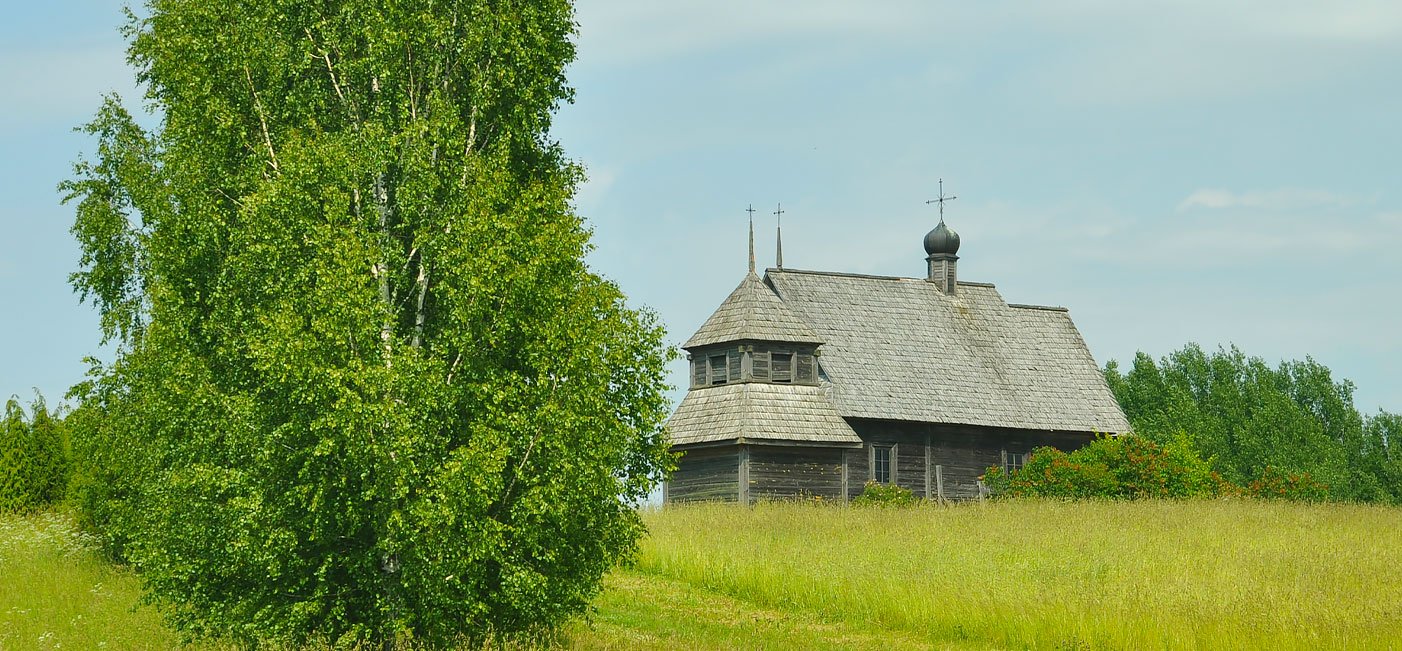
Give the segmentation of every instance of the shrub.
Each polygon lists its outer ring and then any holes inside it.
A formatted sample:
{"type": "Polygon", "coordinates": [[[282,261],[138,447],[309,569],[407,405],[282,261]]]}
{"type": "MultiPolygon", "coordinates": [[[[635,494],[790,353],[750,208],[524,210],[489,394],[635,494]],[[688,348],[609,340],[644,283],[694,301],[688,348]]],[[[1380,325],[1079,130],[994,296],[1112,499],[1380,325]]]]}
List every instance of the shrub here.
{"type": "Polygon", "coordinates": [[[911,490],[893,484],[868,481],[865,485],[862,493],[852,500],[852,505],[861,506],[897,507],[913,505],[918,501],[911,490]]]}
{"type": "Polygon", "coordinates": [[[1306,501],[1321,501],[1328,498],[1329,487],[1313,478],[1309,472],[1291,474],[1267,465],[1258,478],[1250,482],[1245,488],[1245,493],[1254,497],[1306,501]]]}
{"type": "Polygon", "coordinates": [[[1181,434],[1162,447],[1146,439],[1131,435],[1116,437],[1101,436],[1082,448],[1070,453],[1047,447],[1034,450],[1023,467],[1010,474],[999,468],[990,468],[983,479],[995,495],[1079,498],[1181,498],[1214,496],[1233,492],[1233,487],[1211,470],[1209,462],[1198,455],[1190,438],[1181,434]]]}

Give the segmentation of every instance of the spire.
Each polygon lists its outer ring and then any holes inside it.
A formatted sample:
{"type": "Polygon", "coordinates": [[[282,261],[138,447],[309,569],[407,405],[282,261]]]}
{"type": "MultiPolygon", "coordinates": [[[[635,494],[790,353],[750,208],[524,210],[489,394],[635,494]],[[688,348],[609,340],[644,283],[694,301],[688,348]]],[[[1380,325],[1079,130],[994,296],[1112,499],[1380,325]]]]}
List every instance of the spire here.
{"type": "Polygon", "coordinates": [[[750,273],[754,275],[756,268],[755,248],[754,241],[753,214],[755,211],[751,204],[746,210],[749,215],[749,251],[748,268],[750,273]]]}
{"type": "Polygon", "coordinates": [[[778,203],[777,209],[773,214],[777,216],[776,227],[776,267],[783,269],[782,246],[782,215],[785,211],[782,210],[782,205],[778,203]]]}

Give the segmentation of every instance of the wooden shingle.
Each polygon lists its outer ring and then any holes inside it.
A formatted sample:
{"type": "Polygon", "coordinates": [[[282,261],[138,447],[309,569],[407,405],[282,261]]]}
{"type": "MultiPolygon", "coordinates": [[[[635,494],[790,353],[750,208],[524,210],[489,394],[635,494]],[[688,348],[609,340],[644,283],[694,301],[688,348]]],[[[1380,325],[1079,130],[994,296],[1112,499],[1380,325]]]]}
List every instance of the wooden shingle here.
{"type": "Polygon", "coordinates": [[[959,282],[957,293],[947,295],[927,280],[769,268],[765,279],[785,305],[823,340],[820,362],[831,383],[831,395],[838,413],[847,417],[1059,431],[1122,433],[1130,428],[1106,381],[1065,309],[1007,304],[991,284],[959,282]]]}
{"type": "Polygon", "coordinates": [[[757,383],[743,383],[691,390],[667,423],[673,446],[736,440],[749,441],[779,441],[817,443],[833,445],[859,445],[861,440],[837,411],[822,387],[805,385],[757,383]]]}
{"type": "Polygon", "coordinates": [[[822,343],[816,332],[790,311],[768,285],[751,271],[740,283],[692,337],[682,346],[687,350],[711,344],[746,340],[814,344],[822,343]]]}

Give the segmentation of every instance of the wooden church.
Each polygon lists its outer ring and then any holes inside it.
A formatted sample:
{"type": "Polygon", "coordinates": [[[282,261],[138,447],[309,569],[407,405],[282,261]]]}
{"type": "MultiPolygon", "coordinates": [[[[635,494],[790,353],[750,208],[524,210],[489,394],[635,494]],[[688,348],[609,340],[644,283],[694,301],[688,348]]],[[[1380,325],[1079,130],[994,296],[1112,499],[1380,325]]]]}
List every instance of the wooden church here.
{"type": "Polygon", "coordinates": [[[939,225],[924,237],[928,274],[923,278],[891,277],[782,268],[782,253],[762,278],[755,273],[752,224],[750,238],[750,271],[685,345],[691,367],[689,392],[667,423],[673,451],[682,453],[677,469],[664,489],[664,502],[715,500],[748,502],[799,497],[845,500],[860,494],[868,481],[898,484],[925,498],[968,499],[980,496],[979,478],[990,466],[1019,467],[1036,446],[1076,449],[1098,434],[1128,432],[1129,424],[1065,308],[1006,303],[992,284],[960,281],[957,276],[959,237],[941,218],[939,225]]]}

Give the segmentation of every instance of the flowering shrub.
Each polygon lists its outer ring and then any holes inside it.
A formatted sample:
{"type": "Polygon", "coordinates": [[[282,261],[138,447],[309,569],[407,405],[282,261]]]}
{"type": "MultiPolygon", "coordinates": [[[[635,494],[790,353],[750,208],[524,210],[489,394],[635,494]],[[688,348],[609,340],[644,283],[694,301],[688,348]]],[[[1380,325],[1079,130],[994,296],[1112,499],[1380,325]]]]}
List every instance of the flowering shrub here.
{"type": "Polygon", "coordinates": [[[869,481],[865,484],[863,492],[852,500],[852,504],[856,506],[906,506],[915,504],[918,500],[910,490],[894,484],[882,483],[874,481],[869,481]]]}
{"type": "Polygon", "coordinates": [[[1250,482],[1245,488],[1245,493],[1254,497],[1312,501],[1319,501],[1328,498],[1328,486],[1316,480],[1307,472],[1295,474],[1288,473],[1267,465],[1259,478],[1250,482]]]}
{"type": "Polygon", "coordinates": [[[1189,438],[1181,434],[1163,446],[1133,435],[1116,437],[1101,436],[1082,448],[1068,454],[1049,446],[1034,450],[1022,468],[1009,474],[999,467],[989,468],[983,479],[994,495],[1082,498],[1171,498],[1208,497],[1234,493],[1239,491],[1210,469],[1210,464],[1196,453],[1189,438]]]}

